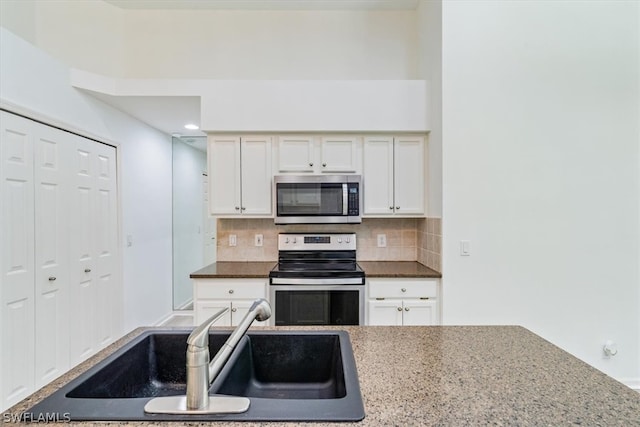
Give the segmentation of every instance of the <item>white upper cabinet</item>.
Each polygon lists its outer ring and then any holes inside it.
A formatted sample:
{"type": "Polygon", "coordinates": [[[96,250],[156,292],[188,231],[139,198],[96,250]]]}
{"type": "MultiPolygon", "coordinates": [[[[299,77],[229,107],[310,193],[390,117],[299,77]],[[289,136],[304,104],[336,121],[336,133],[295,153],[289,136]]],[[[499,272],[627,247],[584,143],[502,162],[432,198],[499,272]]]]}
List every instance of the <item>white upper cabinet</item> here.
{"type": "Polygon", "coordinates": [[[361,138],[356,136],[327,136],[317,137],[309,135],[279,136],[275,162],[278,173],[307,173],[311,174],[332,173],[361,173],[361,138]]]}
{"type": "Polygon", "coordinates": [[[357,173],[360,169],[359,151],[360,143],[359,137],[349,136],[345,137],[333,136],[331,137],[323,137],[321,140],[321,172],[330,173],[357,173]]]}
{"type": "Polygon", "coordinates": [[[253,136],[244,137],[232,136],[210,136],[208,142],[208,165],[210,188],[210,194],[209,198],[211,214],[225,216],[249,215],[264,216],[271,216],[271,194],[272,170],[271,137],[253,136]]]}
{"type": "Polygon", "coordinates": [[[292,172],[293,173],[313,173],[314,169],[314,150],[315,146],[313,137],[309,136],[282,136],[278,138],[278,163],[277,167],[279,172],[284,173],[292,172]]]}
{"type": "Polygon", "coordinates": [[[364,215],[379,216],[399,215],[404,216],[423,216],[425,211],[424,205],[425,195],[425,138],[420,136],[405,136],[401,137],[383,136],[372,136],[364,138],[363,180],[364,196],[364,215]]]}

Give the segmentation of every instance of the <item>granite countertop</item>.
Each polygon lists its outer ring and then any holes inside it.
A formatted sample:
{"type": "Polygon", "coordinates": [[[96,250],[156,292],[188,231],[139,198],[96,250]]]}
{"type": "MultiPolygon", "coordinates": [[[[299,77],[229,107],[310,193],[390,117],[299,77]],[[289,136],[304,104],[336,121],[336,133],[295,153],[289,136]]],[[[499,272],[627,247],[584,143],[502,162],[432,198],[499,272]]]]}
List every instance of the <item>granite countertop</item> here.
{"type": "Polygon", "coordinates": [[[416,261],[358,261],[358,263],[365,272],[366,277],[391,278],[403,278],[410,277],[433,278],[442,278],[442,274],[416,261]]]}
{"type": "MultiPolygon", "coordinates": [[[[270,272],[276,264],[275,260],[268,262],[217,262],[209,265],[191,274],[190,278],[194,279],[211,278],[268,278],[270,272]]],[[[438,278],[442,277],[441,273],[431,269],[415,261],[357,261],[365,272],[366,277],[381,277],[398,278],[407,277],[438,278]]]]}
{"type": "Polygon", "coordinates": [[[204,278],[268,278],[270,272],[276,264],[275,260],[268,262],[215,262],[191,274],[189,277],[193,279],[204,278]]]}
{"type": "MultiPolygon", "coordinates": [[[[357,366],[366,416],[357,426],[404,425],[478,426],[495,425],[539,426],[543,425],[640,426],[640,394],[630,389],[522,327],[514,326],[450,326],[404,327],[351,326],[347,327],[260,327],[255,329],[284,329],[288,330],[333,329],[345,330],[349,333],[357,366]]],[[[6,414],[21,414],[33,405],[143,331],[138,329],[9,410],[6,414]]],[[[277,423],[277,425],[342,426],[346,423],[277,423]]],[[[149,422],[125,422],[118,425],[149,427],[149,422]]],[[[237,422],[224,424],[242,427],[269,424],[237,422]]],[[[72,421],[71,425],[91,426],[97,423],[72,421]]],[[[159,422],[153,426],[171,426],[176,424],[159,422]]],[[[213,424],[193,422],[192,427],[213,424]]]]}

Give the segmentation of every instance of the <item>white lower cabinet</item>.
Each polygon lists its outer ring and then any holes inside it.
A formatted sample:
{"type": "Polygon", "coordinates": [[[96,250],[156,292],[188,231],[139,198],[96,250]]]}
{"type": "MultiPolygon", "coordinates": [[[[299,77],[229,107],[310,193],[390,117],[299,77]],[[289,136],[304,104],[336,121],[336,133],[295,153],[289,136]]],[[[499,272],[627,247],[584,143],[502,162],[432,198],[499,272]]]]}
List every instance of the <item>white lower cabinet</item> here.
{"type": "MultiPolygon", "coordinates": [[[[236,326],[248,311],[255,300],[261,298],[267,298],[267,279],[195,279],[194,284],[194,298],[195,320],[197,326],[220,310],[226,308],[230,309],[212,325],[217,326],[236,326]]],[[[253,321],[257,325],[267,325],[269,320],[263,322],[253,321]]]]}
{"type": "Polygon", "coordinates": [[[382,278],[378,279],[369,279],[367,283],[368,298],[367,309],[367,325],[376,325],[405,326],[426,325],[436,325],[440,323],[438,304],[438,291],[439,283],[437,279],[394,279],[382,278]]]}

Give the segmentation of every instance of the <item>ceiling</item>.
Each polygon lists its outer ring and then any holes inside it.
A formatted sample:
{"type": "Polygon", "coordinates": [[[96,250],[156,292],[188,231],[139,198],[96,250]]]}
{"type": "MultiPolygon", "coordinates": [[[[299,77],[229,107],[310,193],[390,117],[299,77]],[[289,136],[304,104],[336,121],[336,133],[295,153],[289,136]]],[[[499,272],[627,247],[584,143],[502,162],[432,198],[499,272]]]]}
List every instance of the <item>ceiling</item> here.
{"type": "Polygon", "coordinates": [[[106,2],[122,9],[199,9],[222,10],[413,10],[417,8],[419,0],[103,0],[106,2]]]}

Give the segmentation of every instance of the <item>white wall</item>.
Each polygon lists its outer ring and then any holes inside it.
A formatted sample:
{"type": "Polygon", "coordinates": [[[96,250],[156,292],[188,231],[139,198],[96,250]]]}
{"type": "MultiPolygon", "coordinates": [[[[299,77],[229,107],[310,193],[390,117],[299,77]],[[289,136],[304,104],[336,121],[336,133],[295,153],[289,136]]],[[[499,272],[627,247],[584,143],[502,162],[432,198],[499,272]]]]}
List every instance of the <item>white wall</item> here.
{"type": "Polygon", "coordinates": [[[207,171],[207,164],[206,153],[186,144],[178,139],[174,139],[173,144],[173,281],[173,308],[180,308],[193,299],[193,285],[189,276],[193,272],[203,267],[204,263],[203,245],[204,227],[203,173],[207,171]]]}
{"type": "Polygon", "coordinates": [[[0,27],[0,92],[2,105],[47,121],[65,128],[119,144],[119,170],[123,236],[133,236],[133,246],[123,248],[124,324],[125,331],[141,325],[153,324],[171,311],[171,145],[169,137],[69,86],[69,69],[33,46],[0,27]]]}
{"type": "Polygon", "coordinates": [[[144,77],[159,76],[173,78],[245,79],[389,79],[416,78],[416,24],[413,11],[258,11],[200,10],[194,11],[143,10],[125,12],[126,49],[125,60],[127,77],[144,77]],[[144,56],[138,55],[141,50],[146,51],[144,56]]]}
{"type": "Polygon", "coordinates": [[[415,12],[408,10],[387,11],[365,10],[202,10],[124,10],[100,0],[58,0],[54,1],[4,0],[0,2],[0,24],[72,67],[116,77],[145,78],[247,79],[418,79],[417,30],[415,12]]]}
{"type": "Polygon", "coordinates": [[[421,0],[417,11],[420,61],[419,66],[420,77],[428,82],[429,86],[427,92],[427,116],[429,124],[428,148],[427,191],[428,196],[427,205],[427,217],[442,217],[442,211],[442,74],[442,2],[433,0],[421,0]]]}
{"type": "Polygon", "coordinates": [[[638,268],[640,232],[639,121],[639,2],[519,2],[459,1],[443,3],[443,149],[444,321],[448,324],[521,324],[619,380],[640,379],[640,276],[638,268]],[[601,348],[607,338],[618,342],[619,355],[606,360],[601,348]],[[463,239],[471,240],[471,257],[459,257],[459,243],[463,239]]]}

